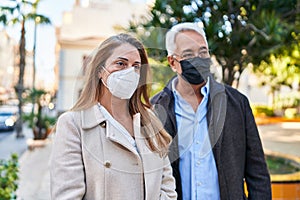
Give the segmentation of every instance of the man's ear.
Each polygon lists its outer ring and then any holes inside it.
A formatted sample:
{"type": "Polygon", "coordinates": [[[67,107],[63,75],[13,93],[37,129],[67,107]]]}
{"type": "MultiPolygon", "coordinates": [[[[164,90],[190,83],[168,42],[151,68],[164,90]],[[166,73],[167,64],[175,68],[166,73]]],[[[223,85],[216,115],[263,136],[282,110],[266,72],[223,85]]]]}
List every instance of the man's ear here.
{"type": "Polygon", "coordinates": [[[178,71],[176,69],[175,62],[176,62],[173,56],[174,55],[171,55],[167,57],[168,61],[169,64],[173,72],[174,72],[178,71]]]}

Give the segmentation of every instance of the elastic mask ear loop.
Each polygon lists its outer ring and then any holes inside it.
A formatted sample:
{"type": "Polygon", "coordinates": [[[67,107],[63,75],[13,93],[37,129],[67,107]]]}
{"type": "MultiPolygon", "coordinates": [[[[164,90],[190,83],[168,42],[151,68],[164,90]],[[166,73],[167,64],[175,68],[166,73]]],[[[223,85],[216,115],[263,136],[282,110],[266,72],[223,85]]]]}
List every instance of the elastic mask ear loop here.
{"type": "MultiPolygon", "coordinates": [[[[111,73],[107,71],[107,69],[103,66],[102,65],[103,70],[109,74],[107,77],[108,79],[108,77],[111,73]]],[[[103,78],[101,78],[102,83],[103,83],[106,88],[109,88],[105,82],[104,83],[103,78]]]]}
{"type": "Polygon", "coordinates": [[[176,62],[180,63],[179,59],[178,61],[175,55],[172,55],[172,57],[176,62]]]}
{"type": "MultiPolygon", "coordinates": [[[[178,61],[175,55],[172,55],[172,57],[175,61],[179,63],[181,67],[181,65],[179,59],[178,61]]],[[[182,77],[183,77],[182,74],[179,74],[176,69],[176,74],[182,77]]]]}

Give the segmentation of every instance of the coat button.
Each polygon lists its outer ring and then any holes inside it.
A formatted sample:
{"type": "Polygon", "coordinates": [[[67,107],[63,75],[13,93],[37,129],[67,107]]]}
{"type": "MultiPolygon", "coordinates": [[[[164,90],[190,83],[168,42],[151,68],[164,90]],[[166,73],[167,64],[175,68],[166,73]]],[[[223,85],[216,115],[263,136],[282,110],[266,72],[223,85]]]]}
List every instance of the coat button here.
{"type": "Polygon", "coordinates": [[[111,162],[110,161],[106,161],[105,160],[104,165],[106,168],[110,168],[111,166],[111,162]]]}
{"type": "Polygon", "coordinates": [[[100,123],[100,125],[102,128],[106,128],[106,121],[104,121],[100,123]]]}

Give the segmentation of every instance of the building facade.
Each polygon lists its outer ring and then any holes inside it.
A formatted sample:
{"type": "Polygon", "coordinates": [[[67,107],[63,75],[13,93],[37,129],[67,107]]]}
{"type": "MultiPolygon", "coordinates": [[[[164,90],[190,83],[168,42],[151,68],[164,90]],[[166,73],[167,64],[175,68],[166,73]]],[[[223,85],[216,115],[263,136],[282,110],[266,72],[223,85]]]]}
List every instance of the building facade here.
{"type": "Polygon", "coordinates": [[[9,99],[11,95],[13,92],[15,76],[15,69],[16,49],[16,42],[3,30],[4,31],[0,31],[0,102],[4,102],[9,99]]]}
{"type": "Polygon", "coordinates": [[[104,40],[110,36],[121,32],[121,27],[127,27],[130,20],[143,14],[147,11],[147,7],[146,3],[134,3],[128,0],[89,0],[81,1],[77,0],[72,10],[63,14],[63,19],[62,26],[56,29],[57,43],[56,53],[57,57],[57,61],[55,69],[57,82],[57,112],[60,113],[65,111],[71,108],[78,98],[82,88],[84,71],[83,66],[84,59],[104,40]]]}

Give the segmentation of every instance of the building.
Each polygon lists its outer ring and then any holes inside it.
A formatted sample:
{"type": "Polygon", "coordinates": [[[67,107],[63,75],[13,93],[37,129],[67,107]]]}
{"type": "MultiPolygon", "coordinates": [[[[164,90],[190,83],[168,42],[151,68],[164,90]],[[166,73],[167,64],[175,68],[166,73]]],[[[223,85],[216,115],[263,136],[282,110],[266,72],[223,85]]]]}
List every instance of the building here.
{"type": "MultiPolygon", "coordinates": [[[[15,92],[14,88],[18,82],[19,78],[19,54],[18,43],[12,38],[4,31],[0,31],[0,101],[4,103],[10,99],[17,98],[15,92]]],[[[23,80],[23,84],[24,88],[32,88],[33,72],[33,60],[32,51],[26,51],[26,63],[24,75],[23,80]]]]}
{"type": "Polygon", "coordinates": [[[57,109],[58,113],[68,110],[74,104],[78,97],[82,88],[83,82],[84,69],[82,68],[84,60],[88,55],[92,53],[93,49],[99,45],[106,38],[119,32],[121,27],[127,27],[129,24],[129,20],[145,14],[148,8],[146,3],[134,3],[129,0],[88,0],[82,1],[76,0],[75,4],[72,11],[63,13],[63,19],[62,26],[56,29],[57,41],[57,49],[56,47],[57,63],[55,69],[57,76],[58,84],[56,87],[58,92],[57,95],[57,109]]]}
{"type": "Polygon", "coordinates": [[[3,102],[7,100],[11,97],[11,95],[13,92],[15,76],[15,69],[16,49],[16,43],[14,39],[13,39],[3,30],[4,31],[0,31],[0,101],[3,102]]]}

